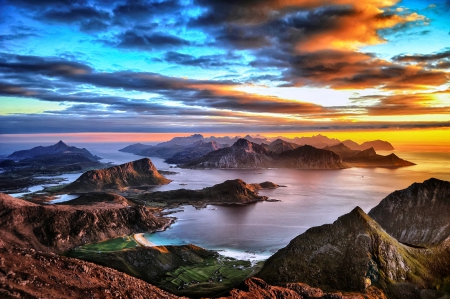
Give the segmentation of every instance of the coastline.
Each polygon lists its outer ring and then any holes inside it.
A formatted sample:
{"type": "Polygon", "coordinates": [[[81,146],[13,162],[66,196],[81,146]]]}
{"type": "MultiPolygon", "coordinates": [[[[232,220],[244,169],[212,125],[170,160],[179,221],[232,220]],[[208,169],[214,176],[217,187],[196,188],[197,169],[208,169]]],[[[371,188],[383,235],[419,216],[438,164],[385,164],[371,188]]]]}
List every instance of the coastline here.
{"type": "Polygon", "coordinates": [[[153,247],[157,246],[157,245],[149,241],[144,237],[144,233],[139,233],[137,234],[133,234],[132,237],[140,246],[145,247],[153,247]]]}

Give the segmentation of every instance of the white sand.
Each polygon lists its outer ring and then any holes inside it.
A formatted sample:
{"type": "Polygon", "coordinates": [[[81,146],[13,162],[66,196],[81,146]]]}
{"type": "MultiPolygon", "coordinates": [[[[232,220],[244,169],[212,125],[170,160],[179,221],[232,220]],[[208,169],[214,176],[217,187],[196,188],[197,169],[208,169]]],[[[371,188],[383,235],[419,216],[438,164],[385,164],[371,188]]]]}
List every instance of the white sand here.
{"type": "Polygon", "coordinates": [[[133,235],[134,240],[140,245],[144,247],[152,247],[157,246],[157,245],[149,241],[144,237],[144,233],[138,233],[133,235]]]}

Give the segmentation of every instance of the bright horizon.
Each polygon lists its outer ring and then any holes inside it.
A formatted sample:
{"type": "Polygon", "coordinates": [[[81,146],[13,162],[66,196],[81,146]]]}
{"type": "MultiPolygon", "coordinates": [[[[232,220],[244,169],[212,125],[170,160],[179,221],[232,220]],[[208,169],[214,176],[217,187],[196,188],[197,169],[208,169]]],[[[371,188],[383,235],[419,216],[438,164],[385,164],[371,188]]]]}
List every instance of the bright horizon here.
{"type": "MultiPolygon", "coordinates": [[[[404,143],[409,141],[400,133],[416,129],[428,129],[433,132],[450,127],[450,26],[449,1],[402,0],[333,0],[249,1],[179,0],[100,1],[96,0],[68,1],[16,1],[4,0],[2,4],[0,59],[0,134],[53,134],[108,132],[170,134],[204,132],[214,135],[222,135],[228,132],[262,132],[269,134],[311,132],[334,136],[340,132],[366,132],[349,134],[358,140],[375,132],[393,131],[375,138],[397,139],[404,143]]],[[[423,142],[445,142],[439,133],[405,134],[414,143],[419,135],[423,142]]]]}
{"type": "MultiPolygon", "coordinates": [[[[444,152],[450,152],[450,128],[435,129],[395,130],[397,131],[387,130],[381,131],[377,130],[369,131],[324,131],[288,133],[279,132],[255,133],[249,133],[247,134],[253,137],[261,136],[271,138],[279,136],[283,136],[288,138],[303,137],[309,137],[320,134],[329,138],[335,138],[341,141],[349,139],[354,141],[360,144],[364,142],[378,139],[390,142],[394,146],[396,150],[417,151],[444,152]]],[[[167,141],[175,137],[185,137],[190,136],[195,133],[141,133],[137,132],[117,133],[109,132],[83,133],[68,133],[22,134],[0,134],[0,144],[29,143],[55,143],[61,140],[69,144],[74,143],[157,143],[167,141]]],[[[206,133],[198,132],[194,134],[201,134],[205,137],[212,137],[210,136],[222,137],[227,136],[232,137],[237,136],[244,137],[247,133],[206,133]]]]}

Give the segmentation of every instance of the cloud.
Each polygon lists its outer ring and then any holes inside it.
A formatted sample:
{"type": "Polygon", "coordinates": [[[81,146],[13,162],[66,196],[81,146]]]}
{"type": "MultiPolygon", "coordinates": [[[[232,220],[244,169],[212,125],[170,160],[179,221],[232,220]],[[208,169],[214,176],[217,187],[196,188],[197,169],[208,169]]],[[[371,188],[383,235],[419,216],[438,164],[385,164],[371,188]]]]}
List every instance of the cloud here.
{"type": "Polygon", "coordinates": [[[130,49],[149,50],[159,48],[163,48],[178,47],[190,45],[190,42],[181,38],[167,34],[155,32],[148,34],[136,32],[136,31],[129,30],[125,32],[116,36],[117,41],[115,43],[107,42],[105,43],[111,44],[117,47],[130,49]]]}
{"type": "Polygon", "coordinates": [[[438,60],[443,59],[450,58],[450,50],[432,54],[412,55],[403,55],[393,56],[392,60],[400,62],[426,62],[438,60]]]}
{"type": "Polygon", "coordinates": [[[205,55],[197,57],[187,54],[185,54],[173,51],[169,51],[165,53],[163,60],[171,64],[175,64],[182,65],[205,68],[214,68],[225,67],[233,65],[241,65],[240,59],[242,59],[242,56],[233,53],[210,55],[205,55]]]}
{"type": "Polygon", "coordinates": [[[321,87],[328,86],[338,89],[371,88],[377,87],[388,89],[413,89],[444,85],[448,80],[448,73],[440,71],[430,71],[414,66],[407,66],[397,65],[382,59],[378,59],[372,54],[349,51],[341,51],[329,50],[310,53],[304,53],[295,56],[290,59],[291,68],[285,71],[283,79],[291,83],[296,86],[317,86],[321,87]]]}
{"type": "Polygon", "coordinates": [[[181,7],[180,3],[176,0],[156,1],[131,0],[127,0],[126,3],[120,4],[113,8],[113,13],[116,19],[120,20],[125,19],[128,21],[145,21],[149,19],[153,16],[160,16],[165,13],[172,13],[181,7]]]}

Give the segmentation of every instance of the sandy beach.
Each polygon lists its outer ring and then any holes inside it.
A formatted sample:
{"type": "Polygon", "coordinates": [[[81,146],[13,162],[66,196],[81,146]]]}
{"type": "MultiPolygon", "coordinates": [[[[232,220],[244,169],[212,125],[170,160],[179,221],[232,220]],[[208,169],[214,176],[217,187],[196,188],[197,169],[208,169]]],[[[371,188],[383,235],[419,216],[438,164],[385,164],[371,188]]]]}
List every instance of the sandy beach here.
{"type": "Polygon", "coordinates": [[[153,247],[157,245],[149,241],[144,237],[144,233],[138,233],[133,235],[134,240],[140,245],[144,247],[153,247]]]}

